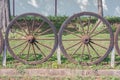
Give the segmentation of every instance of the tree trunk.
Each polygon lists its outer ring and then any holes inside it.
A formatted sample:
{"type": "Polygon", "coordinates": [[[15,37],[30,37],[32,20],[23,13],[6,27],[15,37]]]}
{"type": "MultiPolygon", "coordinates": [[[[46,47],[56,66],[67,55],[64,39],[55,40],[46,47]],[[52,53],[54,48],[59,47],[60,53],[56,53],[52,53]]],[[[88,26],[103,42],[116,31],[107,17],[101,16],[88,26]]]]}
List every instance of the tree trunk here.
{"type": "Polygon", "coordinates": [[[2,27],[2,23],[3,15],[2,17],[3,7],[3,2],[4,1],[0,0],[0,30],[2,27]]]}
{"type": "Polygon", "coordinates": [[[98,0],[98,14],[102,16],[103,16],[103,9],[102,0],[98,0]]]}
{"type": "Polygon", "coordinates": [[[57,16],[57,0],[55,0],[55,16],[57,16]]]}
{"type": "Polygon", "coordinates": [[[9,21],[9,5],[8,7],[9,3],[8,5],[8,0],[0,0],[0,28],[4,29],[3,30],[4,33],[6,30],[7,25],[8,27],[9,21]]]}

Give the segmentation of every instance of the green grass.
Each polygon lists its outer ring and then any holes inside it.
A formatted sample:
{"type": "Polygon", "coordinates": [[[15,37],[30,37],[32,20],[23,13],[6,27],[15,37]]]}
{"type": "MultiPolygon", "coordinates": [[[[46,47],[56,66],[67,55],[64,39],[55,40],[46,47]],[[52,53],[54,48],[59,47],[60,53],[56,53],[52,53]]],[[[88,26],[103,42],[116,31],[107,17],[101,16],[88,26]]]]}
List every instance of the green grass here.
{"type": "MultiPolygon", "coordinates": [[[[23,64],[20,62],[16,60],[11,56],[9,52],[7,52],[7,63],[6,68],[19,68],[17,69],[22,68],[22,69],[31,68],[49,68],[47,69],[55,68],[57,69],[62,68],[77,69],[83,69],[81,70],[85,69],[89,69],[87,70],[92,69],[99,69],[97,70],[102,69],[112,69],[110,65],[110,56],[111,58],[110,53],[108,57],[104,59],[104,62],[103,60],[100,64],[94,65],[96,64],[89,66],[83,66],[79,64],[74,64],[71,62],[69,62],[67,58],[66,59],[62,53],[61,58],[61,62],[63,63],[59,64],[61,65],[57,64],[57,57],[56,53],[57,55],[56,51],[49,60],[41,64],[33,65],[27,65],[23,64]]],[[[118,56],[117,52],[116,55],[116,62],[115,69],[120,69],[119,60],[120,60],[120,56],[118,56]]],[[[65,37],[67,39],[71,39],[72,36],[72,40],[74,36],[69,34],[64,35],[66,36],[62,36],[65,37]]],[[[105,33],[103,34],[101,34],[96,37],[102,37],[104,38],[110,34],[105,33]]],[[[83,58],[83,62],[90,61],[90,59],[86,56],[87,57],[83,58]]],[[[66,46],[64,47],[68,47],[72,44],[69,44],[70,42],[69,43],[67,42],[63,44],[66,46]]],[[[19,44],[20,43],[11,42],[11,45],[14,46],[15,44],[19,44]]],[[[104,55],[104,51],[103,51],[98,48],[98,50],[96,51],[103,53],[104,55]]],[[[16,53],[21,51],[20,48],[17,48],[17,50],[15,50],[16,53]]],[[[52,36],[52,34],[48,34],[50,35],[42,36],[43,37],[48,37],[52,36]]],[[[76,47],[73,47],[73,49],[68,51],[69,52],[70,52],[74,51],[76,47]]],[[[108,45],[105,43],[100,43],[107,47],[108,45]]],[[[0,64],[1,64],[2,64],[2,56],[1,54],[0,61],[1,61],[0,64]]],[[[88,54],[87,51],[88,50],[85,50],[85,54],[88,54]]],[[[92,54],[93,52],[92,48],[91,50],[90,50],[92,54]]],[[[5,68],[1,66],[3,65],[1,65],[0,66],[0,68],[5,68]]],[[[50,42],[45,42],[45,44],[49,43],[50,42]]],[[[74,42],[71,41],[71,43],[75,44],[74,43],[74,42]]],[[[79,60],[81,58],[77,56],[79,60]]],[[[20,36],[16,36],[14,37],[18,37],[20,36]]],[[[46,51],[45,48],[44,51],[46,51]]],[[[81,51],[82,50],[78,51],[81,52],[81,51]]],[[[12,36],[14,36],[13,34],[12,36]]],[[[51,43],[50,44],[51,46],[51,43]]],[[[94,55],[93,56],[94,58],[94,55]]]]}
{"type": "Polygon", "coordinates": [[[18,60],[12,59],[14,58],[10,55],[8,56],[7,57],[7,63],[6,67],[3,67],[2,64],[2,57],[0,57],[1,62],[0,63],[1,65],[0,66],[1,70],[3,68],[11,68],[15,69],[13,68],[20,70],[33,68],[34,69],[38,68],[36,69],[40,68],[49,69],[73,69],[88,70],[102,70],[100,69],[104,70],[109,69],[114,69],[119,70],[120,68],[119,62],[120,58],[120,56],[116,55],[115,58],[115,63],[116,61],[115,66],[114,68],[111,67],[110,62],[110,54],[109,57],[105,58],[106,59],[97,65],[85,66],[83,66],[79,64],[74,64],[70,62],[62,55],[62,60],[61,58],[62,63],[61,64],[57,64],[57,60],[56,55],[53,55],[48,61],[41,64],[33,65],[29,65],[21,64],[23,63],[16,61],[18,60]]]}

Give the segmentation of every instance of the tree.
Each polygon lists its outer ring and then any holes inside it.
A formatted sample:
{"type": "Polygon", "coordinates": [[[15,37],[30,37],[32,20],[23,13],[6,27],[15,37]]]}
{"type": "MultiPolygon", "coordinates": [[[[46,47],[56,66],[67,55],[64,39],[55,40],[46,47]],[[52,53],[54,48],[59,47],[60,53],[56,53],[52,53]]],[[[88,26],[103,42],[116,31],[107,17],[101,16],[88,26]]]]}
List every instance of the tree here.
{"type": "Polygon", "coordinates": [[[57,16],[57,0],[55,0],[55,16],[57,16]]]}
{"type": "Polygon", "coordinates": [[[0,29],[2,26],[2,15],[3,7],[3,3],[2,5],[3,1],[1,0],[0,1],[0,29]]]}
{"type": "Polygon", "coordinates": [[[103,9],[102,0],[97,0],[98,4],[98,14],[102,16],[103,16],[103,9]]]}
{"type": "Polygon", "coordinates": [[[4,33],[5,32],[7,25],[8,27],[9,21],[9,0],[0,0],[0,28],[3,28],[4,33]]]}

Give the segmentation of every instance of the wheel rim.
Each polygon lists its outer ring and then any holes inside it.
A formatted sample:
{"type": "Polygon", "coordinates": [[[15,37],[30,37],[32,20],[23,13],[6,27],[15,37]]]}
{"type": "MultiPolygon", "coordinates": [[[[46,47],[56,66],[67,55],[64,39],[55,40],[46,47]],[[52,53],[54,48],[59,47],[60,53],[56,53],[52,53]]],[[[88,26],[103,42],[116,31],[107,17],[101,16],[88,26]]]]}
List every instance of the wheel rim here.
{"type": "Polygon", "coordinates": [[[71,62],[75,63],[79,63],[83,65],[87,65],[96,64],[100,62],[109,54],[113,47],[113,43],[114,37],[110,25],[105,19],[98,15],[94,13],[88,12],[83,12],[74,15],[69,18],[63,23],[59,32],[59,44],[61,49],[63,53],[71,62]]]}
{"type": "Polygon", "coordinates": [[[24,63],[25,64],[36,64],[41,63],[47,60],[47,59],[51,57],[55,50],[57,46],[57,37],[56,30],[52,23],[45,17],[39,14],[33,13],[26,13],[19,16],[12,20],[10,24],[7,29],[6,34],[6,40],[9,52],[11,53],[14,58],[24,63]]]}
{"type": "Polygon", "coordinates": [[[115,34],[115,38],[114,43],[115,41],[115,47],[118,54],[120,55],[120,47],[119,49],[120,43],[120,35],[119,37],[120,31],[120,27],[117,27],[115,34]]]}

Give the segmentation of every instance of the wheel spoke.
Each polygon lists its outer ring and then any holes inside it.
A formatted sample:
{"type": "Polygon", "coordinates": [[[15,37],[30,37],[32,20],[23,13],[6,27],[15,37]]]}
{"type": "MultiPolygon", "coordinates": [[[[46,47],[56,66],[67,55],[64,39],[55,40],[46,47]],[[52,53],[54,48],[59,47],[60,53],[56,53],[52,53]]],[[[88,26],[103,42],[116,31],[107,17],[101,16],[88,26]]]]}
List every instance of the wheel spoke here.
{"type": "Polygon", "coordinates": [[[15,21],[20,29],[22,30],[27,34],[28,34],[22,27],[17,21],[15,21]]]}
{"type": "Polygon", "coordinates": [[[71,54],[74,55],[82,46],[82,44],[80,44],[80,46],[71,54]]]}
{"type": "Polygon", "coordinates": [[[40,45],[45,47],[51,50],[53,49],[51,48],[47,45],[45,45],[37,41],[35,42],[39,44],[40,44],[40,45]]]}
{"type": "Polygon", "coordinates": [[[26,36],[18,32],[14,32],[17,33],[19,35],[24,36],[24,37],[26,36]]]}
{"type": "Polygon", "coordinates": [[[90,39],[93,41],[110,41],[110,39],[90,39]]]}
{"type": "Polygon", "coordinates": [[[35,21],[35,17],[33,18],[32,27],[32,34],[33,36],[34,29],[35,21]]]}
{"type": "Polygon", "coordinates": [[[83,59],[83,57],[85,49],[85,44],[83,44],[82,55],[81,55],[83,59]]]}
{"type": "Polygon", "coordinates": [[[107,50],[107,48],[101,45],[91,41],[91,43],[92,43],[106,50],[107,50]]]}
{"type": "Polygon", "coordinates": [[[9,40],[25,40],[27,39],[18,38],[17,39],[13,38],[15,39],[9,38],[9,40]]]}
{"type": "Polygon", "coordinates": [[[83,32],[85,35],[85,32],[84,27],[80,18],[79,17],[80,24],[83,32]]]}
{"type": "Polygon", "coordinates": [[[51,38],[50,39],[46,38],[39,38],[41,39],[37,38],[35,39],[38,40],[56,40],[51,38]]]}
{"type": "Polygon", "coordinates": [[[93,46],[89,43],[90,46],[97,55],[99,58],[100,56],[93,46]]]}
{"type": "Polygon", "coordinates": [[[89,55],[90,60],[92,61],[92,57],[90,51],[88,44],[85,46],[87,46],[87,50],[89,55]]]}
{"type": "Polygon", "coordinates": [[[91,17],[90,15],[88,22],[87,31],[87,35],[89,33],[91,21],[91,17]]]}
{"type": "Polygon", "coordinates": [[[93,28],[90,32],[89,35],[90,33],[90,35],[94,33],[96,29],[99,25],[101,22],[101,20],[97,21],[97,22],[93,28]]]}
{"type": "Polygon", "coordinates": [[[28,42],[23,49],[22,49],[20,53],[19,51],[19,55],[23,55],[22,54],[27,47],[28,46],[28,42]]]}
{"type": "Polygon", "coordinates": [[[30,35],[30,29],[25,18],[24,19],[25,23],[27,27],[28,32],[30,35]]]}
{"type": "Polygon", "coordinates": [[[27,60],[29,57],[31,48],[31,44],[29,44],[28,52],[26,58],[27,60]]]}
{"type": "Polygon", "coordinates": [[[39,32],[39,30],[43,25],[45,22],[43,21],[39,26],[34,32],[34,33],[39,32]]]}
{"type": "Polygon", "coordinates": [[[98,32],[93,35],[90,36],[92,37],[96,36],[107,29],[109,28],[106,28],[102,29],[102,30],[98,32]]]}
{"type": "Polygon", "coordinates": [[[40,33],[40,35],[44,34],[52,30],[52,28],[50,28],[40,33]]]}
{"type": "Polygon", "coordinates": [[[65,49],[66,50],[67,50],[75,46],[80,44],[82,42],[79,42],[65,49]]]}
{"type": "Polygon", "coordinates": [[[35,59],[37,59],[35,48],[33,43],[32,46],[33,52],[35,56],[35,59]]]}
{"type": "Polygon", "coordinates": [[[26,41],[22,43],[20,43],[20,44],[13,47],[12,49],[14,49],[20,46],[25,44],[27,41],[26,41]]]}
{"type": "Polygon", "coordinates": [[[45,58],[46,56],[44,53],[39,47],[36,43],[34,43],[36,47],[41,53],[45,58]]]}
{"type": "Polygon", "coordinates": [[[80,36],[75,34],[75,33],[65,29],[64,31],[65,31],[72,34],[77,37],[82,37],[80,36]]]}

